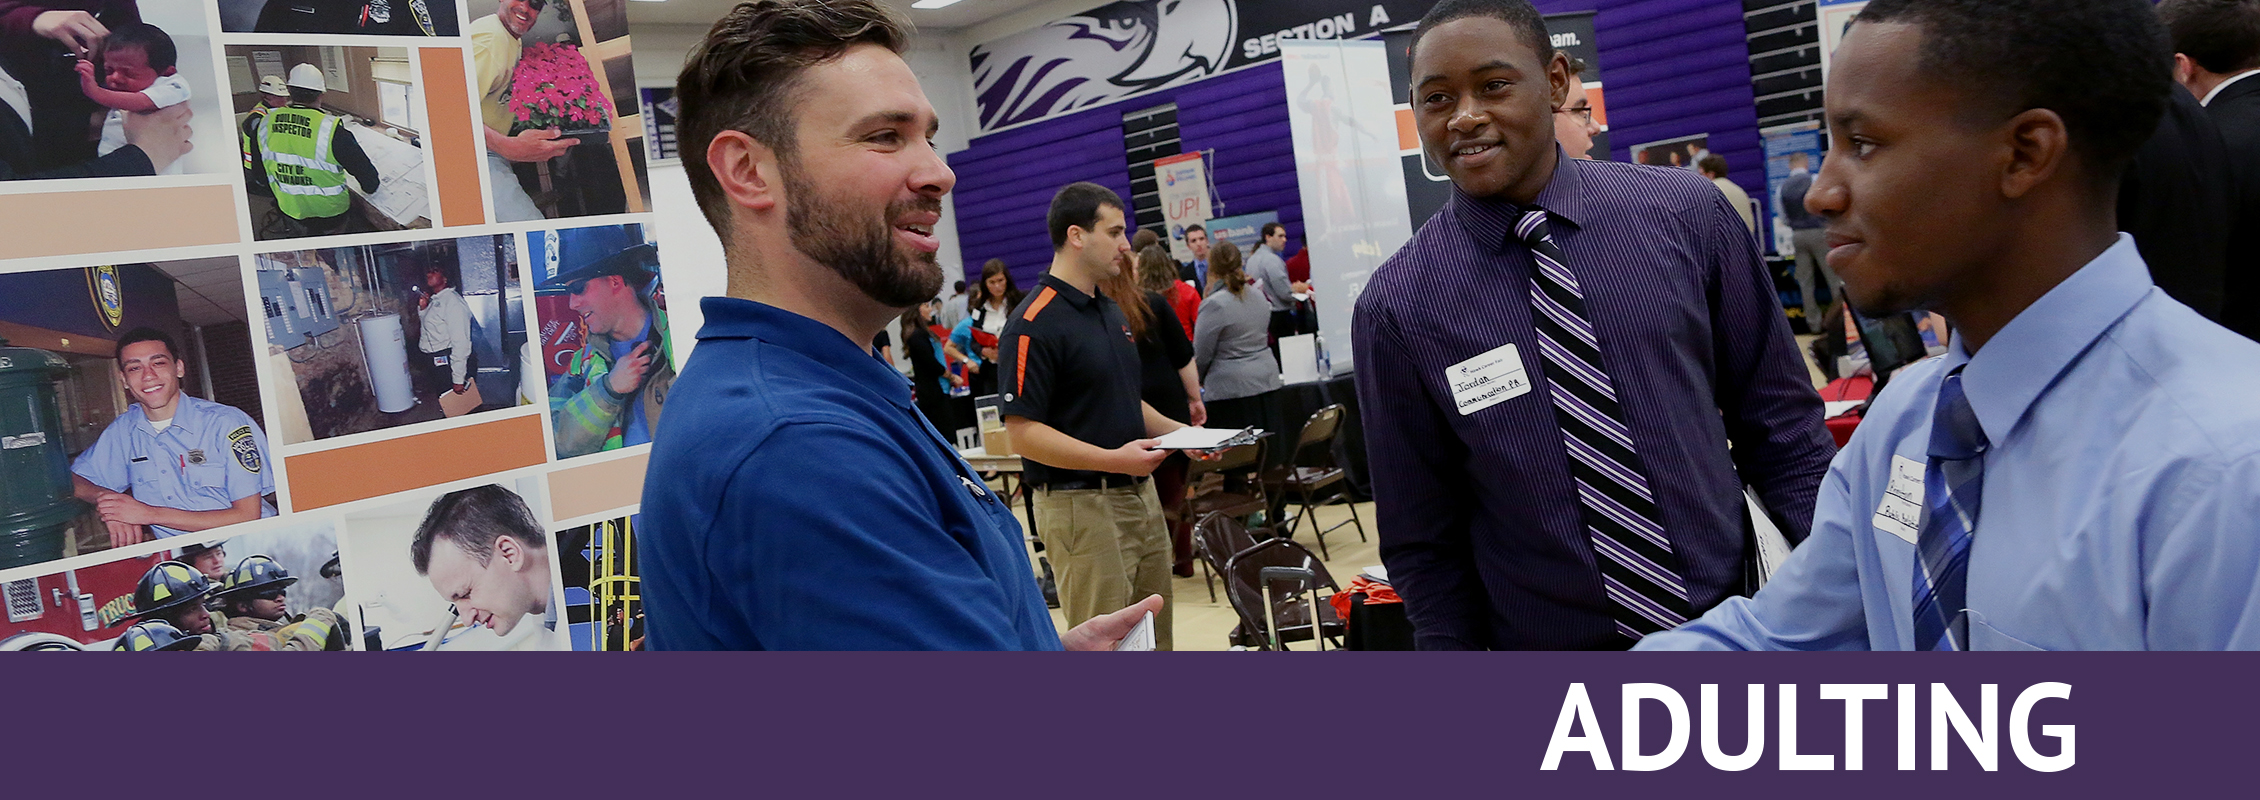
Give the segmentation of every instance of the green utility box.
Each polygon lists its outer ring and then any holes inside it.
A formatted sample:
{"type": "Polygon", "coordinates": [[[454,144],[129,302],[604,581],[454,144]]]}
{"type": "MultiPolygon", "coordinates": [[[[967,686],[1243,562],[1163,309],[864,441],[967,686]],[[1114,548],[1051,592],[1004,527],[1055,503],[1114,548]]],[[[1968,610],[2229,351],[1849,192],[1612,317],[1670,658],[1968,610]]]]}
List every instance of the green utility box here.
{"type": "Polygon", "coordinates": [[[68,365],[59,355],[43,350],[10,346],[0,338],[0,570],[62,558],[71,522],[86,508],[73,494],[67,449],[54,383],[68,374],[68,365]]]}

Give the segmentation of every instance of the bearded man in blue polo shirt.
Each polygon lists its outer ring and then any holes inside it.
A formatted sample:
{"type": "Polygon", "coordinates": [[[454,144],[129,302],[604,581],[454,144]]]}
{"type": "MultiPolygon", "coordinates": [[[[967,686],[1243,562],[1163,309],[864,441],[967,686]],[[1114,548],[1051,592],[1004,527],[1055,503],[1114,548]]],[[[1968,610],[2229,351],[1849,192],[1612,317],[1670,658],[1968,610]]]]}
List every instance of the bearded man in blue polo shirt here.
{"type": "Polygon", "coordinates": [[[93,445],[77,457],[72,466],[75,497],[94,506],[108,530],[113,548],[276,515],[276,509],[264,499],[276,489],[267,462],[267,443],[262,429],[243,410],[183,394],[181,384],[186,369],[170,336],[151,328],[137,328],[120,337],[115,356],[128,393],[138,401],[111,423],[93,445]]]}
{"type": "Polygon", "coordinates": [[[704,299],[701,343],[683,369],[653,447],[638,533],[650,649],[1107,649],[1162,602],[1156,596],[1058,635],[1039,593],[1019,527],[1010,510],[915,409],[907,383],[863,348],[905,309],[934,296],[942,281],[933,226],[955,177],[931,145],[938,119],[901,54],[910,26],[874,0],[760,0],[739,5],[713,27],[678,77],[679,131],[694,195],[725,246],[729,297],[704,299]]]}

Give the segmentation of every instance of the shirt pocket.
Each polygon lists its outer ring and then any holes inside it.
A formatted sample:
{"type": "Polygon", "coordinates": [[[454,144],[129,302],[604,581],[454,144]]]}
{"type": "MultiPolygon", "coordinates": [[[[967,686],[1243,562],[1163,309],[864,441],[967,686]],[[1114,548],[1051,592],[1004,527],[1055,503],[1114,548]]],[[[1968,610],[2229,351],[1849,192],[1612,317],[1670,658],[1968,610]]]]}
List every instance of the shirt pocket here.
{"type": "Polygon", "coordinates": [[[1968,612],[1970,651],[2047,651],[2048,649],[2028,642],[2006,633],[1988,623],[1976,611],[1968,612]]]}
{"type": "Polygon", "coordinates": [[[204,464],[188,466],[184,472],[185,483],[191,493],[223,498],[227,495],[228,464],[208,462],[204,464]]]}

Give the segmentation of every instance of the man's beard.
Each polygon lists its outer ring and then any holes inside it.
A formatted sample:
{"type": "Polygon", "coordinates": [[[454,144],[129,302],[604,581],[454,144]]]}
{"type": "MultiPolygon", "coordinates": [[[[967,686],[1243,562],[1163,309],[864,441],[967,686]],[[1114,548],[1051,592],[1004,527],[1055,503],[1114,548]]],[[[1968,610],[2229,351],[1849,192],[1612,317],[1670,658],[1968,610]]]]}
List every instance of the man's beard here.
{"type": "Polygon", "coordinates": [[[857,287],[872,300],[890,308],[907,308],[937,296],[943,276],[935,254],[908,249],[896,238],[891,221],[914,211],[940,212],[940,199],[922,196],[915,200],[892,202],[878,218],[871,218],[844,202],[821,193],[792,157],[780,160],[789,205],[787,219],[789,233],[795,248],[857,287]]]}

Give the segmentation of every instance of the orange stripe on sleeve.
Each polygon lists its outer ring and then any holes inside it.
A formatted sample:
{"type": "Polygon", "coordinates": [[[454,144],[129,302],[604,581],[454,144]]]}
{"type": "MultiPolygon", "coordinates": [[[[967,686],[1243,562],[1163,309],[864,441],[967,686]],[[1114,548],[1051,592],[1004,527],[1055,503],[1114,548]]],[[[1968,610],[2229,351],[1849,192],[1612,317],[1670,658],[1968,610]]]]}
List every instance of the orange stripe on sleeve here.
{"type": "MultiPolygon", "coordinates": [[[[1018,339],[1018,363],[1016,367],[1016,375],[1015,394],[1025,394],[1025,379],[1026,367],[1030,357],[1031,339],[1026,335],[1020,335],[1018,339]]],[[[1048,288],[1044,291],[1048,294],[1052,291],[1048,288]]]]}
{"type": "Polygon", "coordinates": [[[1023,315],[1023,319],[1032,321],[1048,304],[1056,295],[1056,291],[1049,286],[1043,288],[1034,302],[1029,305],[1027,310],[1023,315]]]}

